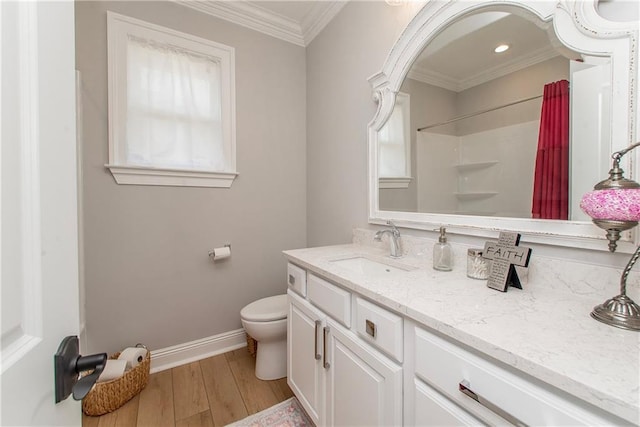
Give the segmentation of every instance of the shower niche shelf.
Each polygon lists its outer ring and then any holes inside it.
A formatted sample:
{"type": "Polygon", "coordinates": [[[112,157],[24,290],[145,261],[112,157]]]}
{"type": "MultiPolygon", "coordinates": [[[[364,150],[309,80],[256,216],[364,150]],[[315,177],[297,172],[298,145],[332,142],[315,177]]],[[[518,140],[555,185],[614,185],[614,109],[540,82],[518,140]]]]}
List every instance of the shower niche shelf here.
{"type": "Polygon", "coordinates": [[[498,161],[487,161],[483,162],[475,162],[455,164],[452,166],[460,172],[464,172],[469,171],[488,168],[495,165],[499,163],[498,161]]]}
{"type": "Polygon", "coordinates": [[[462,201],[467,200],[477,200],[486,199],[494,196],[498,194],[498,192],[458,192],[454,193],[457,199],[462,201]]]}

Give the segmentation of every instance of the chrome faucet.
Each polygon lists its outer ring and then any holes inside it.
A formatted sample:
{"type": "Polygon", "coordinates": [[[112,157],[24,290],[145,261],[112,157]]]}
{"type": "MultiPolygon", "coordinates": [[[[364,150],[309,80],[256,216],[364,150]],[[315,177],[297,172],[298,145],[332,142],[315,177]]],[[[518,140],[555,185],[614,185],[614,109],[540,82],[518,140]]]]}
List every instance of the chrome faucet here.
{"type": "Polygon", "coordinates": [[[390,249],[390,258],[401,258],[402,256],[400,245],[400,232],[396,227],[391,221],[387,221],[387,225],[389,225],[392,229],[386,229],[377,231],[374,237],[374,241],[381,241],[382,237],[385,233],[389,233],[390,249]]]}

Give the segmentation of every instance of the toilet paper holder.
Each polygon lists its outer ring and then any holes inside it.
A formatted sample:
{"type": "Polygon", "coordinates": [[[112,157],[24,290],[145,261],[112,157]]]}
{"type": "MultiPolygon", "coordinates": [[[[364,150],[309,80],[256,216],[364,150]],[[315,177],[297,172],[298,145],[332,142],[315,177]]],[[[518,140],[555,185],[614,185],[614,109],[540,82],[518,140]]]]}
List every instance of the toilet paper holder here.
{"type": "MultiPolygon", "coordinates": [[[[215,251],[217,249],[213,249],[208,252],[208,256],[212,259],[214,259],[216,254],[215,251]]],[[[229,248],[229,252],[231,249],[231,244],[225,244],[224,246],[225,248],[229,248]]]]}

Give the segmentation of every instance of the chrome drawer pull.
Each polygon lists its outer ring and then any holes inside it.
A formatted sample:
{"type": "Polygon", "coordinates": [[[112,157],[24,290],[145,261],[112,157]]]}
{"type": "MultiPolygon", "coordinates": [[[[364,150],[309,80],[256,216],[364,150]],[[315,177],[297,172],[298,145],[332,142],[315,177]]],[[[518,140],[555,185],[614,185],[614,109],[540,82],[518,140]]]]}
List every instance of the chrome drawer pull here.
{"type": "Polygon", "coordinates": [[[314,346],[315,360],[320,360],[321,356],[318,351],[318,334],[319,328],[321,325],[321,321],[316,319],[315,324],[315,339],[314,346]]]}
{"type": "Polygon", "coordinates": [[[527,424],[521,421],[517,418],[502,409],[474,392],[469,388],[470,386],[469,381],[464,380],[459,383],[459,390],[466,395],[479,403],[491,411],[495,413],[513,425],[518,426],[527,427],[527,424]]]}
{"type": "Polygon", "coordinates": [[[330,330],[330,328],[328,327],[324,327],[323,330],[323,366],[326,370],[330,368],[330,364],[327,360],[327,348],[328,334],[330,330]]]}
{"type": "Polygon", "coordinates": [[[295,276],[291,274],[289,274],[289,284],[291,285],[295,285],[295,276]]]}
{"type": "Polygon", "coordinates": [[[365,330],[367,334],[374,338],[376,337],[376,327],[375,323],[367,319],[365,321],[365,330]]]}

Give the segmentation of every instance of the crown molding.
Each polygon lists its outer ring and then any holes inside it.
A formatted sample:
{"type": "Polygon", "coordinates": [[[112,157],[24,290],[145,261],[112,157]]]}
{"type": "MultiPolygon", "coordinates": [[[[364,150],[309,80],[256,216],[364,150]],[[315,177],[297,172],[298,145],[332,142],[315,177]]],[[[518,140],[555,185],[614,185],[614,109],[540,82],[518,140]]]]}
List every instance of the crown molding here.
{"type": "Polygon", "coordinates": [[[532,52],[525,57],[516,59],[502,64],[502,65],[490,68],[481,73],[479,73],[466,79],[460,83],[460,90],[464,90],[506,75],[526,68],[545,61],[560,55],[553,47],[549,46],[532,52]]]}
{"type": "Polygon", "coordinates": [[[447,75],[424,68],[414,67],[408,72],[408,78],[452,91],[457,92],[461,91],[459,81],[447,75]]]}
{"type": "Polygon", "coordinates": [[[282,15],[275,13],[264,8],[244,1],[187,0],[171,0],[179,4],[210,15],[303,47],[307,46],[320,31],[333,19],[346,3],[346,1],[327,1],[317,2],[309,13],[303,19],[300,23],[282,15]]]}
{"type": "Polygon", "coordinates": [[[347,1],[343,0],[341,1],[328,1],[316,2],[310,12],[305,16],[301,22],[301,28],[305,45],[309,45],[311,42],[342,9],[347,3],[347,1]]]}
{"type": "Polygon", "coordinates": [[[447,75],[426,69],[415,67],[408,74],[409,78],[456,92],[460,92],[467,89],[520,70],[555,57],[560,55],[557,51],[551,47],[547,47],[533,52],[529,55],[486,70],[463,80],[459,81],[447,75]]]}

